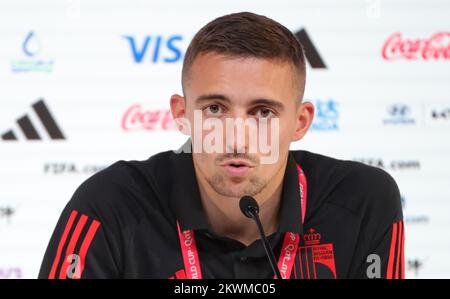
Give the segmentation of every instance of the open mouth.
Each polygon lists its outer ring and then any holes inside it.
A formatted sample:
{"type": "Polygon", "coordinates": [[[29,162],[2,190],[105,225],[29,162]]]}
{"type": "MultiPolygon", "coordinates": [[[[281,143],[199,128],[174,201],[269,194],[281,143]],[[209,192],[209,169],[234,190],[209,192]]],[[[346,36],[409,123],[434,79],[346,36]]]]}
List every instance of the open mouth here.
{"type": "Polygon", "coordinates": [[[231,164],[227,164],[230,166],[239,168],[242,167],[249,167],[247,165],[243,164],[229,163],[231,164]]]}
{"type": "Polygon", "coordinates": [[[249,171],[253,168],[253,165],[252,165],[246,161],[232,160],[233,161],[228,161],[224,163],[221,165],[230,176],[238,176],[242,177],[247,175],[249,171]]]}

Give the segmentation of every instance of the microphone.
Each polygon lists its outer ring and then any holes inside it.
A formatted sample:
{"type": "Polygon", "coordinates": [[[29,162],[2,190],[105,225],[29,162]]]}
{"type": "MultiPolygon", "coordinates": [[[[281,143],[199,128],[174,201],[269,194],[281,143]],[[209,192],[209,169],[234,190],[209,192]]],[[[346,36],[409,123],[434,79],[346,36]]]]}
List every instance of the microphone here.
{"type": "Polygon", "coordinates": [[[243,196],[240,200],[239,204],[241,211],[246,217],[251,218],[256,222],[263,244],[265,251],[274,274],[276,278],[281,279],[281,275],[277,266],[274,254],[266,237],[259,217],[259,208],[258,204],[254,198],[250,196],[243,196]]]}

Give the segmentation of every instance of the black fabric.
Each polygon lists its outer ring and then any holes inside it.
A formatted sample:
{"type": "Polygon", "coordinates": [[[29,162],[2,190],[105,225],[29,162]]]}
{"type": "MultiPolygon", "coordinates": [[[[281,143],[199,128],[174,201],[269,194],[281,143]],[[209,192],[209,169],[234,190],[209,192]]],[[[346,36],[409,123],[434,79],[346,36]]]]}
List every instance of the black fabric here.
{"type": "MultiPolygon", "coordinates": [[[[271,278],[273,274],[259,239],[247,247],[238,241],[217,235],[209,229],[202,207],[191,154],[168,151],[155,155],[144,161],[119,161],[88,179],[78,188],[62,213],[51,238],[40,269],[39,278],[48,278],[56,266],[55,278],[60,278],[62,265],[70,253],[67,249],[69,241],[77,242],[73,254],[81,254],[82,242],[88,239],[88,229],[94,220],[101,224],[89,244],[85,260],[81,260],[81,278],[178,278],[175,274],[184,268],[176,225],[177,218],[182,229],[194,229],[203,278],[271,278]],[[78,238],[73,238],[75,227],[82,215],[87,216],[87,221],[78,238]],[[70,216],[74,210],[77,214],[68,232],[66,240],[61,241],[70,216]]],[[[388,266],[392,241],[393,224],[401,222],[402,216],[399,190],[393,178],[383,170],[356,162],[335,159],[306,151],[290,151],[284,178],[280,216],[279,231],[268,237],[278,260],[285,231],[298,232],[301,236],[300,246],[291,278],[367,278],[367,257],[371,254],[377,254],[381,261],[381,277],[386,277],[389,271],[388,266]],[[307,205],[305,224],[301,224],[300,199],[296,162],[302,167],[307,179],[307,205]]],[[[395,248],[394,271],[399,268],[402,243],[395,248]]]]}

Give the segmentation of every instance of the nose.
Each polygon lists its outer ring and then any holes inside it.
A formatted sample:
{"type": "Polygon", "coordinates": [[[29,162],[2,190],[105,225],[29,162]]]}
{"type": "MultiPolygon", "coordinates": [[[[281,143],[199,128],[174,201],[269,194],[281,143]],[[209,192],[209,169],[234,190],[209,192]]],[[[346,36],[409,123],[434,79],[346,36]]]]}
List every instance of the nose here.
{"type": "Polygon", "coordinates": [[[249,148],[250,134],[256,134],[256,132],[252,132],[252,128],[254,120],[253,118],[249,118],[245,111],[234,111],[226,121],[224,126],[225,130],[225,139],[224,143],[226,146],[226,153],[249,153],[249,148]]]}

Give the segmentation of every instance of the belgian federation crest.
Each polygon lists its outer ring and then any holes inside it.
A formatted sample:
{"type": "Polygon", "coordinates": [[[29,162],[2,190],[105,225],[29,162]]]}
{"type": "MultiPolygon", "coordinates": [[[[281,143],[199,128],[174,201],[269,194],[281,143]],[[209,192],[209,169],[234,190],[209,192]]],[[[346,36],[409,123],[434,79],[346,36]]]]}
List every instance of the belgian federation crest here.
{"type": "Polygon", "coordinates": [[[302,238],[302,243],[299,247],[299,261],[300,267],[297,275],[301,278],[306,279],[337,278],[336,272],[334,251],[332,243],[321,244],[321,234],[317,232],[312,228],[311,228],[308,233],[304,234],[302,238]]]}

